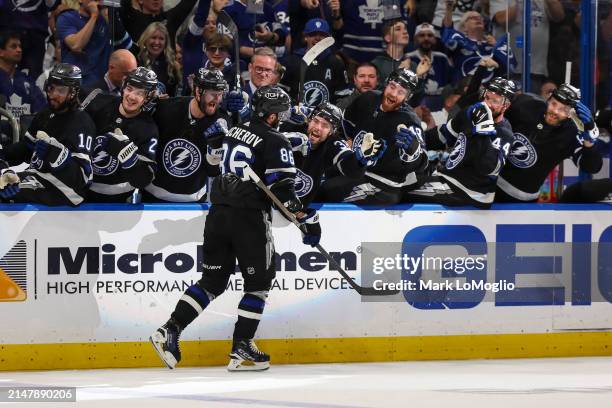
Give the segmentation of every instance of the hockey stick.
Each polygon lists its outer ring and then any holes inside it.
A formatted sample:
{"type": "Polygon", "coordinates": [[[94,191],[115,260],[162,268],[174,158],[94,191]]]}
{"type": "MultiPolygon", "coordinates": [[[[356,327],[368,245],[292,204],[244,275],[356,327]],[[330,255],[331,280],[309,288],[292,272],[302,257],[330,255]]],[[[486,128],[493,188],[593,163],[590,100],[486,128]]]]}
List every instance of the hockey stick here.
{"type": "Polygon", "coordinates": [[[323,39],[316,44],[305,53],[300,64],[299,80],[298,89],[298,105],[301,105],[304,97],[304,84],[307,67],[311,65],[313,61],[327,49],[332,46],[335,42],[334,38],[330,36],[323,39]]]}
{"type": "MultiPolygon", "coordinates": [[[[236,25],[230,16],[226,12],[222,10],[217,16],[217,21],[222,25],[227,28],[232,37],[233,41],[234,54],[235,74],[235,85],[234,90],[238,92],[242,95],[242,91],[240,71],[240,49],[239,51],[240,43],[238,34],[238,29],[236,25]]],[[[241,118],[239,112],[234,112],[233,117],[235,123],[241,123],[241,118]]]]}
{"type": "Polygon", "coordinates": [[[3,108],[0,107],[0,117],[6,117],[8,120],[10,124],[12,133],[12,139],[13,143],[17,143],[19,141],[20,135],[20,131],[19,124],[13,114],[3,108]]]}
{"type": "MultiPolygon", "coordinates": [[[[372,287],[363,287],[354,282],[352,278],[347,274],[336,260],[319,244],[314,247],[328,260],[330,264],[334,266],[342,276],[356,292],[363,296],[385,296],[397,294],[399,292],[395,290],[378,290],[372,287]]],[[[294,214],[288,211],[287,209],[270,189],[266,186],[252,169],[250,166],[246,165],[243,169],[244,174],[254,182],[273,202],[286,218],[290,220],[301,232],[304,232],[301,225],[294,214]]]]}

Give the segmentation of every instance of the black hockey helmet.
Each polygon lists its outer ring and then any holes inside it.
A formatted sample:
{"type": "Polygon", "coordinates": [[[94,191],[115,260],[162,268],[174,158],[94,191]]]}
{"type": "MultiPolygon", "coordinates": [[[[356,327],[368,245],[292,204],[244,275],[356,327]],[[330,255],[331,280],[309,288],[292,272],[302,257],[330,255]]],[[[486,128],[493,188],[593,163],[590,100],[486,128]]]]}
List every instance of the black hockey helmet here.
{"type": "Polygon", "coordinates": [[[69,87],[76,90],[80,89],[82,78],[81,69],[74,65],[66,63],[60,63],[55,65],[50,72],[45,84],[45,89],[48,84],[55,84],[69,87]]]}
{"type": "Polygon", "coordinates": [[[131,85],[136,88],[145,90],[146,92],[145,104],[153,98],[158,87],[158,81],[156,73],[152,70],[141,66],[130,72],[129,72],[123,83],[121,90],[122,94],[127,85],[131,85]]]}
{"type": "MultiPolygon", "coordinates": [[[[59,63],[52,68],[47,79],[44,84],[44,91],[48,94],[50,85],[66,86],[70,89],[66,100],[57,110],[61,111],[67,107],[70,108],[75,108],[79,105],[78,94],[82,80],[82,76],[80,68],[74,65],[66,63],[59,63]]],[[[50,104],[47,94],[48,103],[50,104]]]]}
{"type": "Polygon", "coordinates": [[[316,116],[320,116],[326,120],[331,124],[333,133],[340,128],[342,124],[343,114],[340,108],[328,102],[323,102],[315,107],[309,115],[308,119],[310,120],[316,116]]]}
{"type": "Polygon", "coordinates": [[[418,78],[416,74],[410,70],[406,68],[399,68],[389,74],[386,80],[385,85],[392,81],[397,83],[404,88],[411,94],[417,87],[418,82],[418,78]]]}
{"type": "Polygon", "coordinates": [[[569,84],[561,84],[558,88],[553,91],[551,97],[553,97],[562,103],[569,106],[574,107],[579,100],[580,102],[581,95],[579,89],[569,84]]]}
{"type": "Polygon", "coordinates": [[[516,84],[511,80],[506,79],[501,77],[495,77],[484,86],[487,91],[490,91],[504,97],[512,102],[515,96],[516,96],[517,88],[516,84]]]}
{"type": "Polygon", "coordinates": [[[275,85],[271,85],[269,86],[262,86],[256,90],[252,97],[251,104],[251,110],[254,115],[259,118],[264,119],[271,113],[279,113],[288,112],[291,107],[291,101],[289,95],[281,88],[275,85]]]}
{"type": "Polygon", "coordinates": [[[197,87],[202,90],[227,91],[228,85],[221,71],[217,70],[213,70],[204,68],[200,68],[193,78],[193,84],[194,88],[197,87]]]}

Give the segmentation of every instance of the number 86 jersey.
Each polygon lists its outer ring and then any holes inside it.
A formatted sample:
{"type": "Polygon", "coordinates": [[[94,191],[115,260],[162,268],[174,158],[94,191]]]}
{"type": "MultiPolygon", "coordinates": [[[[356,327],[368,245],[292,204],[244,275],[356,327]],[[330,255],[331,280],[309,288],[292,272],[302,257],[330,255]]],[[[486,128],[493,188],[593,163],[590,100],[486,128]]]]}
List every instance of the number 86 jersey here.
{"type": "Polygon", "coordinates": [[[295,199],[294,180],[296,172],[294,160],[290,143],[282,134],[255,117],[248,125],[233,126],[223,140],[223,158],[221,164],[221,175],[214,179],[211,189],[211,203],[226,205],[233,207],[269,210],[271,205],[269,198],[252,183],[243,170],[248,165],[265,184],[272,189],[282,202],[295,199]]]}

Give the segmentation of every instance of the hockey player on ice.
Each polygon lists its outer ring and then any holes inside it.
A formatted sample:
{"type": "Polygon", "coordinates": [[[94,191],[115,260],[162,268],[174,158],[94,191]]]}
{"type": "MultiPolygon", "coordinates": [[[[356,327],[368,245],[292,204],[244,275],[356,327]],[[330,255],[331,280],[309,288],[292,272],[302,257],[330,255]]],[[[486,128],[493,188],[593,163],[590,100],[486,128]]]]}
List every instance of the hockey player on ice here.
{"type": "Polygon", "coordinates": [[[203,259],[203,277],[196,284],[188,288],[177,304],[169,320],[152,335],[150,339],[160,357],[172,369],[180,360],[179,335],[213,300],[224,292],[230,276],[234,273],[237,259],[244,281],[244,294],[238,306],[238,319],[234,327],[233,342],[228,370],[232,371],[251,370],[264,370],[269,368],[270,356],[257,348],[253,339],[262,316],[266,300],[275,275],[274,246],[270,229],[271,221],[271,201],[251,180],[247,168],[258,176],[303,225],[303,243],[314,246],[319,243],[321,232],[316,211],[304,208],[295,193],[294,183],[295,169],[291,146],[285,137],[277,131],[279,122],[288,118],[291,98],[278,86],[263,86],[256,91],[252,99],[252,118],[249,125],[239,125],[231,128],[223,140],[224,153],[221,174],[214,179],[211,189],[211,207],[206,219],[204,234],[203,259]]]}
{"type": "Polygon", "coordinates": [[[99,136],[95,137],[92,150],[93,182],[87,195],[87,202],[125,202],[136,188],[144,188],[153,180],[155,169],[155,158],[158,141],[158,129],[150,114],[142,109],[155,97],[158,81],[155,72],[144,67],[139,67],[127,75],[121,89],[121,96],[98,94],[86,105],[85,109],[93,119],[99,136]]]}
{"type": "Polygon", "coordinates": [[[498,179],[496,198],[496,202],[533,202],[538,199],[540,188],[550,171],[565,159],[570,158],[583,171],[593,174],[598,172],[603,164],[602,158],[595,145],[599,132],[589,108],[580,101],[580,90],[568,84],[563,84],[555,90],[546,102],[526,94],[516,98],[506,115],[512,126],[514,133],[514,140],[507,162],[498,179]],[[570,116],[575,115],[583,128],[579,129],[570,116]]]}

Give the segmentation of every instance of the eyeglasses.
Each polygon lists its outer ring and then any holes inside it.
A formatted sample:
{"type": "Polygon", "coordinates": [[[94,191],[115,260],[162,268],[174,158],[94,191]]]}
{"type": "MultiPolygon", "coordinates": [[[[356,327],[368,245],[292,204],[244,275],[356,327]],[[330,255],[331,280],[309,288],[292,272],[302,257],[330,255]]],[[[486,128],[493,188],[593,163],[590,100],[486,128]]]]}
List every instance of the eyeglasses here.
{"type": "Polygon", "coordinates": [[[206,50],[207,51],[213,54],[219,53],[223,53],[229,51],[224,47],[207,47],[206,50]]]}
{"type": "Polygon", "coordinates": [[[259,66],[254,66],[254,69],[255,73],[259,74],[263,74],[270,75],[272,74],[274,70],[272,69],[259,66]]]}

